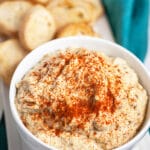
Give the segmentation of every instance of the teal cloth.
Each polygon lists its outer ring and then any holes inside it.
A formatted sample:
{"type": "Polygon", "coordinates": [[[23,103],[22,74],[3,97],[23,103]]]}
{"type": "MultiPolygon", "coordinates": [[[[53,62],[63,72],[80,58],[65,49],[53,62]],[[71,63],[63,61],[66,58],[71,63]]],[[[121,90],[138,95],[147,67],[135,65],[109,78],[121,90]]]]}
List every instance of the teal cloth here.
{"type": "Polygon", "coordinates": [[[5,124],[4,115],[2,119],[0,122],[0,150],[7,150],[8,148],[7,144],[6,131],[5,124]]]}
{"type": "Polygon", "coordinates": [[[149,7],[149,0],[102,0],[105,10],[115,38],[116,42],[128,49],[132,52],[140,59],[141,59],[143,62],[146,55],[148,42],[148,27],[149,7]]]}

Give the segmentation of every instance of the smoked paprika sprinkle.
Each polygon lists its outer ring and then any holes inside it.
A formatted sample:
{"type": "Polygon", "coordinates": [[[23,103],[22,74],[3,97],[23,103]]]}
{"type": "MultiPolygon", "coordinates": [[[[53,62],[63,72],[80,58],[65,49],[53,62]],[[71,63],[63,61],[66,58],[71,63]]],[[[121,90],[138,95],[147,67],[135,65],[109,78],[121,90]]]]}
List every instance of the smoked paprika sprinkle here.
{"type": "MultiPolygon", "coordinates": [[[[49,129],[53,129],[57,135],[64,131],[67,125],[72,127],[72,122],[75,121],[72,130],[83,129],[87,122],[94,118],[99,116],[99,112],[114,113],[117,103],[115,100],[113,93],[118,91],[119,85],[117,85],[115,90],[111,91],[111,82],[110,80],[114,80],[115,84],[118,84],[115,76],[109,80],[109,66],[106,61],[104,56],[95,52],[91,52],[84,49],[79,49],[75,51],[69,51],[69,50],[64,53],[59,53],[58,55],[48,59],[42,63],[38,70],[32,72],[29,74],[37,79],[37,86],[41,82],[47,85],[47,87],[42,89],[42,94],[35,98],[33,90],[30,93],[32,98],[35,99],[35,102],[24,102],[28,107],[32,107],[38,104],[40,112],[33,113],[36,117],[42,118],[44,122],[49,129]],[[52,119],[53,123],[48,124],[47,121],[51,122],[52,119]]],[[[103,121],[106,119],[102,117],[103,121]]]]}

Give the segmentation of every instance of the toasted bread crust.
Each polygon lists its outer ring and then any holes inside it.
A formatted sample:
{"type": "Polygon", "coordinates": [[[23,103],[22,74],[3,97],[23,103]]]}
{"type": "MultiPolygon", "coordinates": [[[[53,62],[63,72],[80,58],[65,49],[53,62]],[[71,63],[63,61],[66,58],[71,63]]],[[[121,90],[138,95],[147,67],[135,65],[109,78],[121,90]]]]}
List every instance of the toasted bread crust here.
{"type": "Polygon", "coordinates": [[[0,34],[0,42],[2,42],[8,39],[8,37],[3,34],[0,34]]]}
{"type": "Polygon", "coordinates": [[[16,35],[23,17],[26,12],[32,5],[30,2],[26,1],[5,1],[0,4],[0,30],[1,28],[0,32],[4,34],[9,36],[16,35]]]}
{"type": "Polygon", "coordinates": [[[82,35],[93,36],[97,36],[97,35],[93,29],[89,24],[85,23],[71,23],[73,24],[69,24],[67,25],[63,28],[57,33],[57,38],[65,37],[70,36],[82,35]]]}
{"type": "Polygon", "coordinates": [[[31,0],[34,2],[44,4],[48,3],[49,0],[31,0]]]}
{"type": "Polygon", "coordinates": [[[33,50],[34,49],[41,44],[48,41],[52,39],[54,35],[56,30],[55,27],[55,23],[53,18],[48,10],[44,7],[40,5],[36,5],[30,9],[24,18],[23,22],[22,23],[20,28],[19,33],[20,40],[24,47],[29,50],[33,50]],[[43,17],[38,17],[41,16],[43,17]]]}

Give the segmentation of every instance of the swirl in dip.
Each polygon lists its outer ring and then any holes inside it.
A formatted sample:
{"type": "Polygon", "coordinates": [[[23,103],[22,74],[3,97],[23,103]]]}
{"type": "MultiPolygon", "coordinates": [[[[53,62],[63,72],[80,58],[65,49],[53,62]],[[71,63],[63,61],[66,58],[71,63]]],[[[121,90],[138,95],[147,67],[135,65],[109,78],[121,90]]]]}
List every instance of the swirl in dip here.
{"type": "Polygon", "coordinates": [[[145,115],[147,100],[147,95],[145,90],[139,82],[136,74],[123,59],[110,57],[98,52],[89,50],[82,48],[69,48],[64,51],[58,51],[54,56],[47,55],[34,67],[29,71],[17,85],[17,90],[15,103],[20,116],[25,126],[38,138],[44,142],[61,150],[77,150],[81,149],[86,150],[107,150],[115,148],[129,141],[138,131],[143,121],[145,115]]]}

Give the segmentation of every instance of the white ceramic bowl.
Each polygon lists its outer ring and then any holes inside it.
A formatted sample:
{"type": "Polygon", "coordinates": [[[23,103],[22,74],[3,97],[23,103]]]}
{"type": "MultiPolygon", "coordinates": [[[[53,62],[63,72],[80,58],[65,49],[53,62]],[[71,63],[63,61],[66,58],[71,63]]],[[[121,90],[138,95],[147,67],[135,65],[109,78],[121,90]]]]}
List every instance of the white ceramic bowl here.
{"type": "MultiPolygon", "coordinates": [[[[82,37],[71,37],[67,38],[64,38],[51,41],[39,47],[33,51],[23,59],[23,60],[18,66],[13,76],[10,87],[10,91],[9,95],[10,99],[10,105],[13,118],[15,121],[16,126],[21,137],[26,146],[26,149],[35,150],[52,150],[56,149],[54,147],[50,147],[38,139],[33,135],[31,133],[23,124],[19,116],[14,103],[15,99],[16,91],[16,83],[18,83],[30,68],[32,68],[45,54],[54,52],[59,49],[63,49],[69,47],[83,47],[88,49],[95,50],[103,52],[107,55],[120,57],[126,60],[131,67],[135,70],[139,77],[139,79],[142,84],[147,91],[148,92],[149,100],[150,102],[150,76],[148,72],[140,60],[137,58],[127,50],[120,46],[114,43],[104,40],[98,38],[82,37]]],[[[131,149],[145,134],[150,126],[150,103],[149,101],[147,111],[145,119],[143,124],[139,132],[138,132],[136,136],[127,143],[116,149],[119,150],[124,150],[131,149]]]]}

